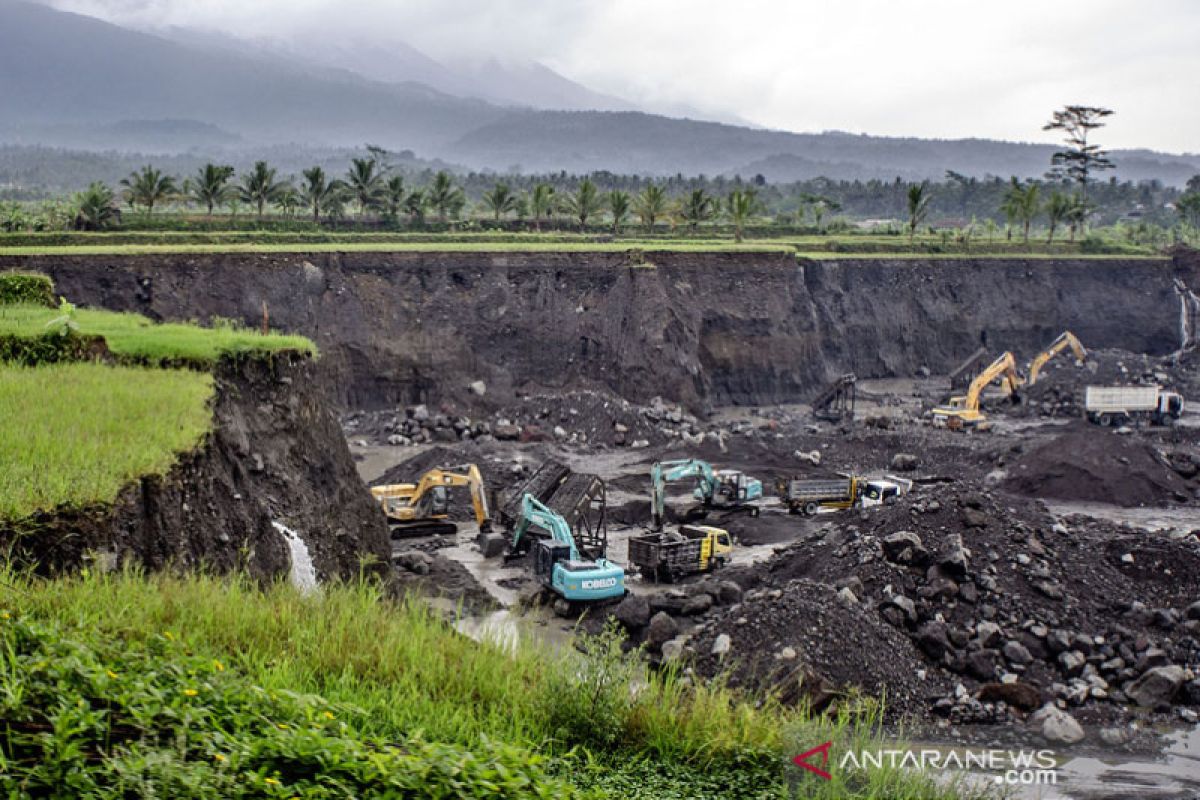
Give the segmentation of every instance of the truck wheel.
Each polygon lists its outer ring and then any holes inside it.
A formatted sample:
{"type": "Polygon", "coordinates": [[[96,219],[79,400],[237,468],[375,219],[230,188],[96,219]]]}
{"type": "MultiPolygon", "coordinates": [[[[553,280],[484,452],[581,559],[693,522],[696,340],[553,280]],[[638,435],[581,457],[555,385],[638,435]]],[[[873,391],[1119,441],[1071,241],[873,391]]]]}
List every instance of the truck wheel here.
{"type": "Polygon", "coordinates": [[[806,516],[813,516],[817,514],[818,508],[817,503],[813,502],[809,502],[804,505],[803,512],[806,516]]]}
{"type": "Polygon", "coordinates": [[[759,517],[760,513],[760,509],[757,507],[753,507],[750,512],[751,517],[755,518],[759,517]]]}
{"type": "Polygon", "coordinates": [[[1113,424],[1113,415],[1106,413],[1101,413],[1098,418],[1098,423],[1103,427],[1111,427],[1113,424]]]}

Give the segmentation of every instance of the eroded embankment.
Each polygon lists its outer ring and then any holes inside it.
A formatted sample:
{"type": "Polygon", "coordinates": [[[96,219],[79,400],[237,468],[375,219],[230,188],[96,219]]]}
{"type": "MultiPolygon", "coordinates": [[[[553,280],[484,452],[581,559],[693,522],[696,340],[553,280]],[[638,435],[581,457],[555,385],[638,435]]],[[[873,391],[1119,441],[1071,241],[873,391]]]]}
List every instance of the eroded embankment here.
{"type": "Polygon", "coordinates": [[[311,336],[322,348],[322,379],[336,403],[361,408],[420,402],[479,403],[465,388],[476,379],[487,383],[486,401],[509,399],[513,391],[605,387],[637,401],[659,395],[693,405],[784,402],[805,399],[832,377],[850,370],[865,378],[912,374],[922,366],[945,373],[985,341],[993,350],[1012,349],[1025,359],[1069,328],[1088,345],[1162,354],[1178,346],[1178,304],[1171,282],[1179,274],[1195,286],[1200,267],[1194,260],[851,259],[797,262],[791,255],[762,253],[647,253],[648,264],[622,253],[442,253],[156,255],[0,258],[0,266],[45,270],[66,294],[81,303],[138,311],[158,319],[234,318],[258,326],[266,302],[272,327],[311,336]]]}
{"type": "Polygon", "coordinates": [[[0,546],[46,573],[100,559],[108,567],[127,564],[149,568],[204,568],[223,572],[239,568],[264,579],[287,573],[291,564],[287,543],[271,522],[279,521],[302,535],[320,577],[353,576],[359,571],[361,557],[370,554],[384,564],[391,554],[384,516],[360,482],[341,431],[315,381],[315,363],[307,356],[287,353],[224,359],[215,370],[214,430],[195,452],[183,456],[166,475],[147,477],[126,487],[111,506],[47,513],[0,528],[0,546]]]}

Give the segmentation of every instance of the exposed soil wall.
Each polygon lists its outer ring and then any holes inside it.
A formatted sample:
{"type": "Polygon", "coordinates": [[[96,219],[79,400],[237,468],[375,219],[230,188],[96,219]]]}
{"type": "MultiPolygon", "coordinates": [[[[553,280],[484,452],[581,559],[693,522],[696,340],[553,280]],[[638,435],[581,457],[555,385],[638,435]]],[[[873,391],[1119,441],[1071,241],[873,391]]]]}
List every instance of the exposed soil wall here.
{"type": "Polygon", "coordinates": [[[305,356],[285,354],[223,362],[216,371],[215,429],[203,447],[181,459],[167,475],[147,478],[127,487],[111,507],[48,515],[22,523],[20,532],[0,527],[0,542],[47,572],[77,566],[91,558],[101,558],[107,568],[130,563],[150,568],[206,568],[222,572],[241,567],[262,580],[286,574],[291,564],[288,546],[271,521],[280,522],[302,535],[320,578],[357,574],[361,556],[370,554],[383,564],[391,556],[385,517],[361,483],[337,422],[315,380],[315,364],[305,356]]]}
{"type": "Polygon", "coordinates": [[[76,302],[138,311],[159,319],[235,318],[257,326],[266,301],[272,326],[312,336],[322,349],[321,376],[331,397],[343,407],[367,408],[422,402],[468,404],[510,399],[513,392],[603,386],[640,402],[657,395],[692,405],[784,402],[806,399],[831,377],[851,370],[864,378],[910,375],[923,366],[946,373],[984,340],[995,350],[1013,349],[1027,357],[1069,327],[1088,345],[1162,354],[1178,345],[1178,308],[1171,277],[1180,274],[1195,285],[1200,265],[1184,256],[1172,260],[848,259],[797,262],[790,254],[646,253],[647,265],[623,253],[369,253],[2,257],[0,266],[43,270],[76,302]],[[488,385],[483,401],[467,393],[467,384],[479,379],[488,385]]]}

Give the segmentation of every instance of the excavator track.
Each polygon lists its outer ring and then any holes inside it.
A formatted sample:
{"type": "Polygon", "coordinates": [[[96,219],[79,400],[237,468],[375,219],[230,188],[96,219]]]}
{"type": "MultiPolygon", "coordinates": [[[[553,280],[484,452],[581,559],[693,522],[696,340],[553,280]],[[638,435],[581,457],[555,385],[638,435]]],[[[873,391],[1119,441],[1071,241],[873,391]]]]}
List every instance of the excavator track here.
{"type": "Polygon", "coordinates": [[[392,522],[389,525],[390,534],[392,539],[409,538],[438,535],[447,536],[456,534],[458,529],[456,524],[452,522],[432,520],[421,520],[417,521],[400,523],[392,522]]]}

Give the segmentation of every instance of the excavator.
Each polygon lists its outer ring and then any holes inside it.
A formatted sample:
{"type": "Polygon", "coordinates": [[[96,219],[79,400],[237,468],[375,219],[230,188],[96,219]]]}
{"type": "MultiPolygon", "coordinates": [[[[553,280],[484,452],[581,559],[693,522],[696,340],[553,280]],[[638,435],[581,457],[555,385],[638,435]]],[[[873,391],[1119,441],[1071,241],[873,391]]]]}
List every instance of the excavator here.
{"type": "Polygon", "coordinates": [[[512,548],[515,552],[531,526],[537,526],[550,534],[549,539],[540,539],[533,546],[535,575],[544,586],[570,603],[603,601],[621,597],[625,594],[625,573],[623,568],[604,557],[588,560],[581,557],[569,525],[565,519],[532,496],[527,493],[522,498],[520,516],[513,530],[512,548]]]}
{"type": "Polygon", "coordinates": [[[985,388],[998,378],[1006,394],[1011,395],[1023,382],[1016,369],[1016,362],[1012,353],[1006,351],[981,372],[971,383],[965,396],[955,396],[950,398],[948,404],[935,407],[932,411],[935,423],[954,429],[978,426],[986,420],[986,415],[980,411],[980,398],[985,388]]]}
{"type": "MultiPolygon", "coordinates": [[[[758,516],[758,506],[749,502],[762,498],[762,482],[737,470],[716,470],[708,462],[698,459],[656,462],[651,469],[653,530],[658,531],[663,529],[665,505],[665,483],[695,477],[694,497],[701,502],[701,509],[746,510],[753,516],[758,516]]],[[[689,517],[704,516],[700,514],[689,513],[689,517]]]]}
{"type": "Polygon", "coordinates": [[[1027,378],[1023,381],[1024,385],[1031,386],[1037,383],[1041,371],[1050,360],[1069,347],[1079,362],[1085,362],[1087,358],[1087,352],[1077,337],[1070,331],[1064,331],[1051,345],[1037,355],[1030,363],[1027,378]]]}
{"type": "Polygon", "coordinates": [[[491,516],[482,475],[475,464],[450,469],[434,468],[424,473],[416,483],[395,484],[371,487],[371,492],[386,513],[392,538],[438,534],[451,535],[457,532],[457,526],[448,519],[448,488],[466,486],[470,491],[476,519],[481,531],[491,531],[491,516]]]}

